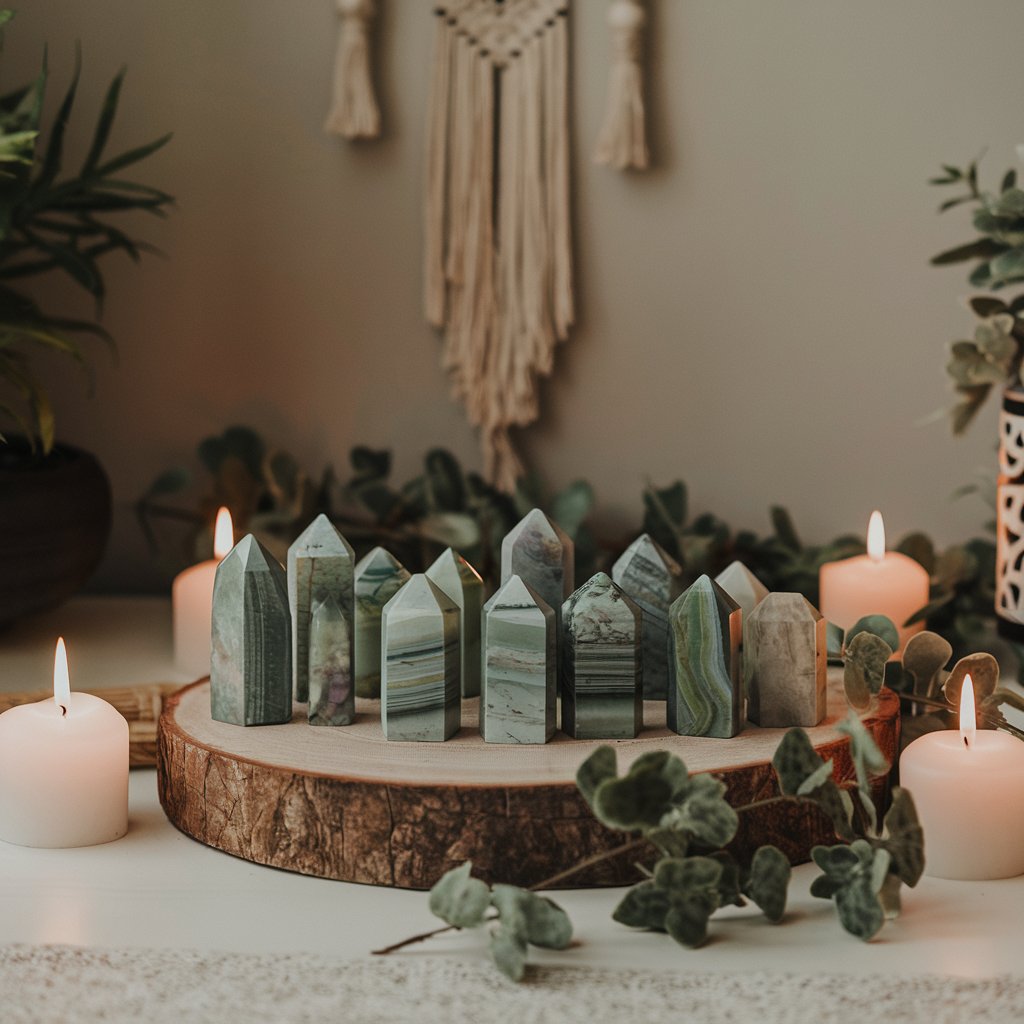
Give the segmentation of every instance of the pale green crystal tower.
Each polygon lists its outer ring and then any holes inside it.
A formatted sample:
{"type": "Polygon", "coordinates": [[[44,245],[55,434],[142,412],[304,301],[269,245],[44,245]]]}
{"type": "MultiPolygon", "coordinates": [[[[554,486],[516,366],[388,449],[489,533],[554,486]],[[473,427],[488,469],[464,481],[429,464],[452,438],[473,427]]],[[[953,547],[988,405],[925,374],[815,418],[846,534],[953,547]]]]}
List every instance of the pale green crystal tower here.
{"type": "Polygon", "coordinates": [[[378,699],[381,693],[381,616],[384,606],[410,580],[410,575],[392,554],[382,547],[376,547],[356,564],[354,573],[355,605],[355,683],[357,696],[378,699]]]}
{"type": "Polygon", "coordinates": [[[735,560],[715,578],[715,582],[740,606],[745,620],[763,599],[768,596],[769,591],[756,575],[751,572],[743,562],[735,560]]]}
{"type": "Polygon", "coordinates": [[[308,720],[311,725],[342,726],[351,724],[355,717],[355,706],[350,619],[332,593],[322,600],[315,602],[310,624],[308,646],[308,681],[309,693],[308,720]]]}
{"type": "Polygon", "coordinates": [[[499,743],[546,743],[555,732],[557,713],[557,650],[554,611],[518,575],[514,575],[488,600],[483,612],[486,639],[481,700],[481,731],[485,741],[499,743]]]}
{"type": "Polygon", "coordinates": [[[669,685],[667,701],[667,725],[678,734],[726,738],[736,735],[742,729],[742,692],[739,647],[742,625],[742,612],[738,604],[716,583],[703,574],[673,604],[669,613],[670,652],[669,657],[669,685]]]}
{"type": "Polygon", "coordinates": [[[642,632],[643,654],[643,698],[649,700],[664,700],[667,694],[668,674],[668,610],[683,589],[682,569],[676,561],[645,532],[631,544],[615,563],[612,570],[612,579],[640,608],[643,618],[642,632]]]}
{"type": "Polygon", "coordinates": [[[503,539],[501,551],[501,579],[503,584],[513,575],[518,575],[559,615],[564,600],[574,591],[574,544],[567,534],[540,510],[534,508],[503,539]]]}
{"type": "Polygon", "coordinates": [[[426,571],[427,577],[437,584],[460,609],[461,676],[462,697],[475,697],[480,695],[481,663],[481,611],[483,596],[483,582],[476,570],[460,555],[449,546],[426,571]]]}
{"type": "MultiPolygon", "coordinates": [[[[309,641],[313,606],[332,596],[345,620],[349,649],[354,635],[354,554],[350,545],[324,514],[319,514],[289,548],[287,558],[289,599],[292,619],[292,662],[295,700],[301,702],[309,700],[309,641]]],[[[345,657],[351,667],[352,652],[350,648],[345,657]]]]}
{"type": "Polygon", "coordinates": [[[214,720],[243,726],[286,723],[292,716],[291,629],[286,576],[283,566],[250,534],[237,543],[216,569],[212,610],[211,713],[214,720]]]}
{"type": "Polygon", "coordinates": [[[819,612],[800,593],[771,593],[758,605],[744,624],[744,668],[750,721],[762,727],[812,727],[819,724],[826,716],[826,622],[819,612]]]}
{"type": "Polygon", "coordinates": [[[459,624],[459,607],[424,574],[415,574],[384,607],[382,617],[381,715],[384,735],[387,740],[423,741],[445,741],[457,732],[461,723],[461,704],[459,624]]]}
{"type": "Polygon", "coordinates": [[[604,573],[598,573],[563,603],[561,668],[562,690],[562,731],[576,739],[615,739],[636,737],[642,726],[642,617],[639,607],[604,573]]]}

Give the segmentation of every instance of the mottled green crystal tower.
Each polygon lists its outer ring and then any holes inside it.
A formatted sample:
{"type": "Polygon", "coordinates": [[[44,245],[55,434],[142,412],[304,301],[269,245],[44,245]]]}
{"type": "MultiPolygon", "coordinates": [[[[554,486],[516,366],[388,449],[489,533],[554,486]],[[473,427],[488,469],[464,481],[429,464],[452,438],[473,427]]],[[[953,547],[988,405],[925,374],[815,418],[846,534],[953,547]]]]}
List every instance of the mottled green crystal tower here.
{"type": "Polygon", "coordinates": [[[563,601],[572,594],[574,586],[574,546],[571,538],[539,509],[534,508],[503,539],[501,551],[501,582],[505,582],[513,575],[519,575],[559,616],[563,601]]]}
{"type": "Polygon", "coordinates": [[[634,738],[642,727],[642,617],[639,607],[604,573],[598,573],[566,600],[562,609],[563,646],[561,656],[562,702],[562,731],[575,739],[634,738]]]}
{"type": "Polygon", "coordinates": [[[423,574],[415,574],[382,610],[382,632],[381,718],[384,735],[387,740],[423,741],[445,741],[457,732],[461,723],[461,704],[459,624],[459,608],[441,589],[423,574]]]}
{"type": "Polygon", "coordinates": [[[668,610],[683,590],[682,569],[676,561],[645,532],[631,544],[613,566],[612,579],[640,608],[643,618],[642,634],[643,648],[643,697],[648,700],[666,700],[668,680],[668,610]]]}
{"type": "Polygon", "coordinates": [[[671,606],[669,614],[670,651],[669,660],[670,675],[667,702],[667,725],[678,734],[726,738],[736,735],[742,729],[742,687],[740,673],[739,645],[742,628],[742,612],[738,604],[716,583],[703,574],[671,606]]]}
{"type": "Polygon", "coordinates": [[[743,613],[745,622],[757,606],[770,593],[764,584],[741,561],[735,560],[714,579],[730,597],[738,603],[743,613]]]}
{"type": "Polygon", "coordinates": [[[427,577],[443,590],[460,609],[461,678],[462,697],[475,697],[480,695],[481,663],[481,617],[483,594],[483,582],[476,570],[457,552],[449,546],[426,571],[427,577]]]}
{"type": "Polygon", "coordinates": [[[410,579],[410,574],[391,553],[381,547],[376,547],[355,565],[355,682],[356,696],[377,699],[381,696],[381,647],[382,631],[381,622],[382,610],[388,602],[410,579]]]}
{"type": "Polygon", "coordinates": [[[279,562],[250,534],[239,541],[218,566],[215,577],[212,612],[211,713],[215,720],[243,726],[290,722],[292,711],[291,630],[286,574],[279,562]]]}
{"type": "MultiPolygon", "coordinates": [[[[292,621],[292,660],[295,700],[301,702],[309,700],[309,646],[311,622],[314,604],[332,597],[346,622],[347,645],[351,648],[354,631],[354,554],[350,545],[324,514],[319,514],[289,548],[287,558],[289,599],[292,621]]],[[[344,658],[351,667],[353,659],[349,649],[344,658]]]]}
{"type": "Polygon", "coordinates": [[[308,720],[311,725],[342,726],[351,724],[355,717],[355,702],[350,621],[333,594],[314,604],[309,631],[308,656],[309,671],[308,675],[309,695],[308,720]]]}
{"type": "Polygon", "coordinates": [[[480,721],[484,741],[498,743],[545,743],[555,734],[557,714],[557,651],[554,611],[517,575],[513,575],[490,599],[484,607],[486,645],[484,655],[480,721]]]}

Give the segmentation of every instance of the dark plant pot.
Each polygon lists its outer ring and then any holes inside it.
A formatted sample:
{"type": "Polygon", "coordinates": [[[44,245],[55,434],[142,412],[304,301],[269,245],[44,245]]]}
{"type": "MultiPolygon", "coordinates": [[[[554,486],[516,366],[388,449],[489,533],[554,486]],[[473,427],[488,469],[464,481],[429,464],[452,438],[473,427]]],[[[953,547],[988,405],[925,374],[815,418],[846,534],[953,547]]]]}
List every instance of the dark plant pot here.
{"type": "Polygon", "coordinates": [[[110,482],[100,464],[91,453],[59,443],[45,459],[33,455],[25,439],[8,437],[9,444],[0,444],[0,625],[55,607],[76,593],[93,574],[104,552],[110,534],[112,508],[110,482]]]}

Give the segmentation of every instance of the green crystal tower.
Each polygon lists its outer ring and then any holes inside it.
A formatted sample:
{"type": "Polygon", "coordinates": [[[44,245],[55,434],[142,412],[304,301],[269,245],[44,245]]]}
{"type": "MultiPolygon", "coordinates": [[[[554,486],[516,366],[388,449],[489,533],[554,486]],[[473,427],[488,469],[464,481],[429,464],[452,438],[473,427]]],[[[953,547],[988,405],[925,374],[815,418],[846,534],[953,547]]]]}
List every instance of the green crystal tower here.
{"type": "Polygon", "coordinates": [[[217,568],[214,585],[212,614],[211,713],[214,720],[242,726],[286,723],[292,716],[291,628],[286,575],[282,565],[250,534],[237,543],[217,568]]]}
{"type": "Polygon", "coordinates": [[[486,639],[481,706],[481,731],[485,741],[497,743],[546,743],[555,732],[557,713],[557,650],[554,611],[518,575],[514,575],[488,600],[483,612],[486,639]]]}
{"type": "Polygon", "coordinates": [[[456,733],[461,725],[461,687],[460,680],[459,607],[424,574],[415,574],[384,607],[382,617],[381,717],[384,735],[387,740],[423,741],[445,741],[456,733]]]}
{"type": "Polygon", "coordinates": [[[513,575],[518,575],[559,615],[564,600],[574,591],[574,546],[571,538],[539,509],[534,508],[503,539],[501,551],[501,579],[503,584],[513,575]]]}
{"type": "Polygon", "coordinates": [[[381,696],[381,622],[382,610],[388,602],[410,579],[410,575],[392,554],[382,547],[376,547],[355,565],[354,579],[355,601],[355,682],[356,696],[377,699],[381,696]]]}
{"type": "Polygon", "coordinates": [[[351,648],[354,631],[354,554],[350,545],[324,514],[319,514],[289,548],[287,558],[289,599],[292,621],[292,661],[295,701],[306,702],[309,698],[310,659],[309,650],[311,622],[314,605],[332,597],[346,622],[348,651],[345,658],[351,667],[353,658],[351,648]]]}
{"type": "Polygon", "coordinates": [[[683,589],[682,569],[676,561],[645,532],[631,544],[613,566],[612,579],[640,608],[643,618],[642,632],[643,654],[643,698],[649,700],[666,700],[668,680],[668,610],[683,589]]]}
{"type": "Polygon", "coordinates": [[[562,639],[561,668],[562,690],[562,731],[576,739],[615,739],[636,737],[642,727],[642,615],[638,606],[604,573],[598,573],[571,595],[562,608],[562,639]]]}
{"type": "Polygon", "coordinates": [[[351,724],[355,717],[355,701],[350,620],[334,595],[330,594],[322,600],[315,602],[310,624],[308,646],[308,678],[309,694],[308,720],[311,725],[342,726],[351,724]]]}
{"type": "Polygon", "coordinates": [[[483,582],[476,570],[460,555],[449,546],[426,571],[426,575],[459,607],[460,617],[462,697],[475,697],[480,695],[481,662],[481,615],[483,592],[483,582]]]}
{"type": "Polygon", "coordinates": [[[736,735],[742,729],[742,693],[739,648],[742,626],[742,610],[716,582],[702,574],[671,606],[669,614],[670,651],[669,656],[669,685],[667,699],[667,724],[670,729],[682,735],[703,736],[724,738],[736,735]]]}

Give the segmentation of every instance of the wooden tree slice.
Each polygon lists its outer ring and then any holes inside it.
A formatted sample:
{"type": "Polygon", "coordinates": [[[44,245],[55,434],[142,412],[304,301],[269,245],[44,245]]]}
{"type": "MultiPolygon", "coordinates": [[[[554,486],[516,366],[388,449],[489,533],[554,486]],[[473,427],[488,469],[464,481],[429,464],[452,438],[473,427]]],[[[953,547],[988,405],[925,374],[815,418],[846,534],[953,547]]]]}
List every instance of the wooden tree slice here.
{"type": "MultiPolygon", "coordinates": [[[[386,742],[380,729],[378,701],[357,701],[357,723],[347,727],[310,727],[299,707],[290,725],[243,728],[211,720],[209,682],[198,682],[168,701],[159,723],[158,775],[161,802],[171,822],[191,837],[216,848],[257,863],[332,879],[416,889],[429,888],[443,872],[471,858],[476,873],[490,880],[531,886],[588,856],[621,845],[627,837],[598,824],[575,787],[575,769],[601,742],[572,740],[560,733],[546,746],[509,746],[484,743],[477,730],[477,700],[463,702],[463,729],[446,744],[386,742]]],[[[712,771],[727,783],[730,803],[738,806],[779,793],[770,760],[785,730],[750,727],[731,740],[679,737],[664,726],[664,703],[646,702],[644,731],[636,740],[614,741],[621,771],[642,753],[659,749],[675,751],[694,772],[712,771]]],[[[814,843],[835,841],[827,819],[814,806],[780,804],[743,815],[733,850],[742,861],[759,845],[772,841],[795,863],[806,860],[814,843]]],[[[837,780],[854,778],[848,740],[835,727],[847,712],[839,674],[830,675],[829,717],[809,733],[821,757],[834,759],[837,780]]],[[[885,689],[866,724],[888,759],[897,757],[900,701],[885,689]]],[[[606,861],[575,876],[567,885],[577,887],[627,884],[637,880],[635,851],[627,857],[606,861]]],[[[883,779],[875,797],[886,798],[883,779]]]]}

